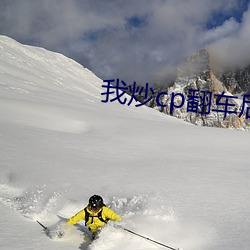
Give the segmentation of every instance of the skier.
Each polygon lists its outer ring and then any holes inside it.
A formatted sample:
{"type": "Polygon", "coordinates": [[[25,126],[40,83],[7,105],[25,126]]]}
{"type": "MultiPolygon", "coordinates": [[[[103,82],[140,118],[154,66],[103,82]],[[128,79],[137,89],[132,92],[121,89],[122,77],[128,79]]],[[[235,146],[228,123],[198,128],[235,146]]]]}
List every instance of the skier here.
{"type": "Polygon", "coordinates": [[[105,206],[105,205],[101,196],[97,195],[94,195],[89,198],[89,203],[86,207],[70,218],[67,222],[67,224],[73,225],[80,221],[81,220],[85,220],[85,224],[89,229],[92,233],[92,238],[94,239],[97,235],[101,228],[105,226],[105,225],[109,220],[121,222],[121,217],[109,208],[105,206]]]}

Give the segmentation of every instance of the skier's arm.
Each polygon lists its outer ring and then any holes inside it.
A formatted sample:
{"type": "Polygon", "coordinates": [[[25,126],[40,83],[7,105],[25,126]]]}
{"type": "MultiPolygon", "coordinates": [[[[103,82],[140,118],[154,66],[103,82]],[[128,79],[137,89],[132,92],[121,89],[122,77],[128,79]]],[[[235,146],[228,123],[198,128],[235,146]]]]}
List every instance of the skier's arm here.
{"type": "Polygon", "coordinates": [[[117,214],[112,210],[106,207],[105,208],[105,216],[106,218],[111,220],[114,221],[120,222],[122,220],[120,216],[120,215],[117,214]]]}
{"type": "Polygon", "coordinates": [[[85,216],[85,212],[86,211],[82,210],[80,211],[69,219],[67,222],[67,224],[73,225],[80,221],[80,220],[84,220],[85,216]]]}

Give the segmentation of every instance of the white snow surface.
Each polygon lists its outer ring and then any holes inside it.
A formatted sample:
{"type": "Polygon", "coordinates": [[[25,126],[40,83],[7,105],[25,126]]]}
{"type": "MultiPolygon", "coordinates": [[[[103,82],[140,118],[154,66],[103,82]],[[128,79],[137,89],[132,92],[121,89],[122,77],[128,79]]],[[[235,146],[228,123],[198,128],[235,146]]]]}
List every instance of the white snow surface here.
{"type": "Polygon", "coordinates": [[[98,239],[91,243],[85,234],[84,221],[67,229],[63,238],[49,238],[35,220],[40,221],[53,230],[56,226],[65,224],[58,216],[69,218],[85,206],[90,196],[94,194],[102,195],[106,204],[123,217],[122,226],[166,245],[185,250],[250,250],[250,182],[249,149],[250,134],[248,132],[194,126],[149,108],[121,105],[117,101],[105,103],[100,101],[106,98],[100,94],[106,90],[102,87],[103,82],[90,71],[65,56],[39,48],[22,45],[7,37],[0,35],[0,206],[1,218],[0,249],[41,249],[138,250],[165,249],[163,247],[114,227],[111,223],[103,229],[98,239]]]}

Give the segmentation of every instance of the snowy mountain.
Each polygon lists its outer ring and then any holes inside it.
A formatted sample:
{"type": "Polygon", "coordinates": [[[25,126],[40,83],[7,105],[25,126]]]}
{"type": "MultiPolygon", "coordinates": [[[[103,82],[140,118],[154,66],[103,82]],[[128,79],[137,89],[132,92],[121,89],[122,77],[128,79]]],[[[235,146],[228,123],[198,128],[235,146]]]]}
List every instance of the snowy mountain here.
{"type": "Polygon", "coordinates": [[[217,249],[224,250],[249,250],[250,187],[249,156],[248,151],[250,135],[241,131],[216,129],[194,126],[173,117],[167,116],[151,108],[120,105],[117,101],[102,103],[103,82],[91,72],[65,56],[42,49],[23,45],[7,37],[0,36],[0,45],[0,204],[1,220],[0,249],[57,249],[108,250],[164,249],[158,245],[114,227],[110,224],[103,229],[98,239],[91,243],[85,233],[84,222],[67,230],[62,239],[49,239],[35,220],[41,221],[51,229],[65,222],[59,217],[68,218],[86,206],[90,196],[96,193],[102,195],[106,204],[123,217],[122,226],[155,240],[175,248],[180,247],[186,250],[208,250],[217,249]]]}
{"type": "Polygon", "coordinates": [[[244,112],[241,114],[244,95],[249,94],[250,74],[250,68],[221,70],[221,65],[220,67],[216,64],[209,51],[204,48],[193,55],[187,58],[183,64],[181,64],[177,70],[177,76],[174,82],[171,86],[162,86],[155,89],[155,96],[162,92],[168,93],[168,96],[161,96],[161,104],[167,106],[163,108],[159,106],[155,99],[146,105],[153,107],[166,114],[170,115],[171,99],[172,94],[179,93],[183,95],[185,100],[183,106],[179,105],[182,101],[180,96],[178,96],[174,99],[177,107],[182,106],[179,108],[175,108],[171,115],[182,119],[188,122],[198,125],[213,127],[232,128],[236,129],[249,130],[250,124],[250,119],[246,118],[246,109],[248,106],[248,102],[243,108],[244,112]],[[228,98],[229,105],[227,110],[234,113],[228,113],[218,112],[218,110],[222,111],[225,110],[225,106],[221,105],[226,103],[226,97],[219,99],[223,91],[228,98]],[[195,94],[198,108],[194,108],[192,102],[191,109],[189,101],[193,96],[194,90],[198,90],[195,94]],[[204,99],[210,99],[210,106],[208,102],[204,102],[204,99]],[[204,108],[204,103],[206,107],[204,108]]]}
{"type": "Polygon", "coordinates": [[[245,68],[232,69],[222,73],[220,72],[218,72],[217,76],[219,80],[223,82],[230,93],[235,94],[248,94],[249,96],[250,90],[250,66],[249,66],[245,68]]]}

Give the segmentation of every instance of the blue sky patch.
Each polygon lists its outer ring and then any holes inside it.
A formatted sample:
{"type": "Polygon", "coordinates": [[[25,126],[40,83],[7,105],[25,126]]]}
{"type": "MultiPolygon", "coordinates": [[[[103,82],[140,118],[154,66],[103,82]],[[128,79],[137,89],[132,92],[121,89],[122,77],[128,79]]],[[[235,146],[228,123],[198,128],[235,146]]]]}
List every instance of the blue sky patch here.
{"type": "Polygon", "coordinates": [[[223,10],[217,11],[214,12],[211,17],[209,21],[206,23],[205,28],[208,29],[212,29],[222,25],[226,20],[228,20],[233,17],[238,23],[241,23],[244,12],[248,9],[249,0],[239,0],[237,9],[234,9],[232,12],[228,13],[223,12],[223,10]]]}
{"type": "Polygon", "coordinates": [[[145,26],[147,22],[147,19],[145,17],[141,17],[134,15],[136,16],[132,16],[128,18],[127,19],[127,23],[130,27],[134,27],[137,28],[143,26],[145,26]]]}

